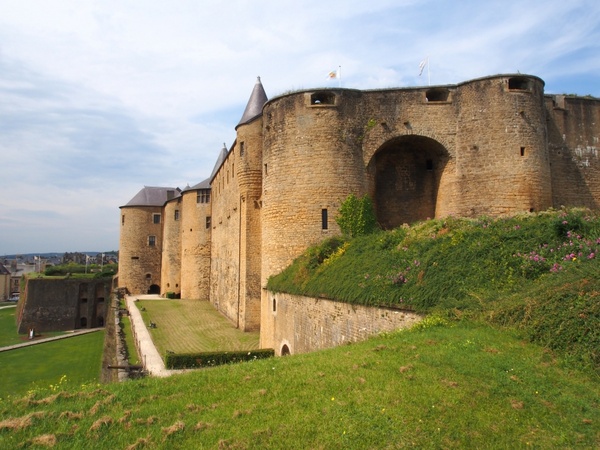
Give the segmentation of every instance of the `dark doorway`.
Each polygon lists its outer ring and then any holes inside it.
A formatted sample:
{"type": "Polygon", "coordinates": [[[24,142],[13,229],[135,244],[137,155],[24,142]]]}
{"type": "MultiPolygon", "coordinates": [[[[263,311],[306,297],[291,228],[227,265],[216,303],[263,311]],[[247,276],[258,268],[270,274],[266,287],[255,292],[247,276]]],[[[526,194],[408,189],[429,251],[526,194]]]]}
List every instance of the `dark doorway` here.
{"type": "Polygon", "coordinates": [[[374,201],[377,218],[382,229],[391,229],[405,224],[436,217],[436,206],[440,181],[448,159],[448,154],[443,145],[432,139],[421,136],[410,135],[393,139],[387,142],[376,152],[369,165],[369,170],[374,176],[374,201]]]}
{"type": "Polygon", "coordinates": [[[148,294],[160,294],[160,286],[153,284],[153,286],[152,284],[148,290],[148,294]]]}
{"type": "Polygon", "coordinates": [[[286,356],[291,354],[290,350],[288,346],[284,344],[281,350],[281,356],[286,356]]]}
{"type": "Polygon", "coordinates": [[[80,322],[80,327],[83,328],[87,328],[87,318],[85,317],[81,317],[80,322]]]}

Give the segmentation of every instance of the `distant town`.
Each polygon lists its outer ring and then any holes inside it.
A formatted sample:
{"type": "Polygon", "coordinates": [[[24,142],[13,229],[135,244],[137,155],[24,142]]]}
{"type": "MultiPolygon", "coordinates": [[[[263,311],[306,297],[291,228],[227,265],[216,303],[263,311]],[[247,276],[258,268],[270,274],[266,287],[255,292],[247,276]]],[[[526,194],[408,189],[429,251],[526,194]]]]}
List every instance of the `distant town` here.
{"type": "Polygon", "coordinates": [[[98,252],[93,252],[41,253],[16,254],[0,256],[0,301],[17,301],[19,297],[19,283],[22,276],[29,273],[43,273],[47,267],[66,264],[97,265],[114,264],[118,263],[118,251],[98,252]]]}

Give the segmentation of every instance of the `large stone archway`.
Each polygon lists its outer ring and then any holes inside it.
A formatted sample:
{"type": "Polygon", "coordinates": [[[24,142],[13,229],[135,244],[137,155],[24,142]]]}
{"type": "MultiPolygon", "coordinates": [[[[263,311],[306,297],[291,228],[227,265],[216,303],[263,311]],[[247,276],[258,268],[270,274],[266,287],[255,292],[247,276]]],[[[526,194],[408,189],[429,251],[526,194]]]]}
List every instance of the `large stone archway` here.
{"type": "Polygon", "coordinates": [[[437,141],[427,137],[416,135],[408,135],[391,139],[386,142],[376,151],[369,164],[372,183],[370,187],[373,197],[377,218],[382,228],[391,229],[404,224],[435,217],[438,212],[439,193],[445,169],[449,159],[449,154],[445,147],[437,141]]]}

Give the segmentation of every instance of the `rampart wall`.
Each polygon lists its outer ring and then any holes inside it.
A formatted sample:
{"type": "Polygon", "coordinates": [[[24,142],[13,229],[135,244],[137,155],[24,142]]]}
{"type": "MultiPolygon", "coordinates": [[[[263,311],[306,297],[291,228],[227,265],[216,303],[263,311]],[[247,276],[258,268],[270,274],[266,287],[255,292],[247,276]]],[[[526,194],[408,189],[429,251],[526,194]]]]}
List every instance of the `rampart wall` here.
{"type": "Polygon", "coordinates": [[[265,296],[268,300],[268,315],[263,314],[263,321],[261,325],[261,348],[274,348],[276,355],[305,353],[363,340],[380,333],[409,327],[421,320],[423,316],[410,312],[390,309],[369,307],[327,300],[266,291],[265,296]]]}
{"type": "Polygon", "coordinates": [[[237,327],[240,327],[240,235],[241,231],[240,212],[240,192],[236,177],[234,177],[236,149],[232,149],[211,184],[212,210],[211,227],[211,268],[210,291],[210,302],[237,327]]]}
{"type": "Polygon", "coordinates": [[[23,297],[20,301],[17,321],[18,333],[27,333],[32,327],[36,332],[65,331],[82,328],[92,328],[104,326],[111,293],[111,279],[65,279],[27,278],[23,297]]]}
{"type": "Polygon", "coordinates": [[[567,206],[583,206],[595,209],[600,207],[600,161],[599,156],[600,142],[600,99],[559,95],[545,97],[545,105],[547,113],[548,143],[548,150],[551,166],[552,188],[552,202],[554,207],[567,206]]]}

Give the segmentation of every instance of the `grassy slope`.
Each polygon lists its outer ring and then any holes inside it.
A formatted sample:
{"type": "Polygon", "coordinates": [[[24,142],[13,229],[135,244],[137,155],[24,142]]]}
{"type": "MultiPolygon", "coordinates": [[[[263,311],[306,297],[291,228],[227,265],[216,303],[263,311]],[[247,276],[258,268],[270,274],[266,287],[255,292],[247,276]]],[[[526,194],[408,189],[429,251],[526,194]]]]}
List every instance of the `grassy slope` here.
{"type": "Polygon", "coordinates": [[[402,332],[374,338],[366,342],[314,353],[214,368],[163,379],[147,379],[106,386],[99,390],[85,389],[61,394],[38,392],[35,396],[0,403],[0,448],[15,448],[38,439],[56,441],[56,448],[124,448],[137,443],[137,448],[279,448],[294,449],[317,448],[517,448],[532,445],[542,448],[594,448],[600,443],[597,425],[600,421],[600,385],[594,375],[571,369],[550,352],[524,342],[513,334],[463,321],[456,324],[402,332]]]}
{"type": "Polygon", "coordinates": [[[600,277],[600,218],[590,211],[570,210],[496,220],[483,218],[475,220],[449,218],[424,222],[411,227],[367,236],[347,242],[335,239],[310,249],[281,274],[270,279],[268,285],[270,289],[312,296],[322,296],[360,304],[383,305],[457,317],[485,317],[495,322],[520,328],[533,340],[554,349],[564,350],[584,364],[590,364],[600,371],[600,277]]]}

